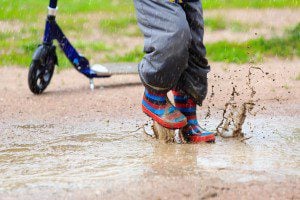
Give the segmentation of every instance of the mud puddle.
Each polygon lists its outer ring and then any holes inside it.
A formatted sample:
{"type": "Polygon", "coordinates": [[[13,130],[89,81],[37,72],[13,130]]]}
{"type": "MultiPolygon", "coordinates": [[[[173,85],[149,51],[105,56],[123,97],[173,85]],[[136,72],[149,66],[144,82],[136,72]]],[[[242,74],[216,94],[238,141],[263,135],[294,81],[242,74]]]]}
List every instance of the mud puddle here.
{"type": "MultiPolygon", "coordinates": [[[[190,145],[165,144],[159,143],[151,138],[144,135],[142,130],[138,129],[134,124],[123,125],[105,122],[66,125],[54,124],[45,125],[41,124],[18,124],[4,128],[1,135],[0,158],[0,189],[1,193],[11,192],[22,189],[54,188],[67,189],[108,187],[107,183],[112,182],[125,183],[129,181],[144,179],[156,175],[169,177],[178,176],[207,176],[212,178],[217,177],[227,182],[241,182],[255,180],[277,180],[284,179],[288,176],[299,176],[300,158],[300,132],[298,127],[299,117],[289,117],[285,116],[267,119],[263,116],[246,118],[244,126],[244,131],[247,137],[251,137],[251,139],[244,141],[228,139],[217,137],[216,144],[190,145]],[[13,131],[14,137],[9,136],[13,131]],[[251,127],[255,125],[255,130],[251,127]]],[[[219,119],[210,119],[207,127],[212,129],[219,123],[219,119]]]]}
{"type": "MultiPolygon", "coordinates": [[[[76,78],[76,86],[73,82],[78,73],[71,70],[56,74],[48,92],[38,97],[30,94],[26,83],[27,69],[2,68],[3,74],[7,74],[6,79],[2,79],[1,100],[0,141],[0,199],[32,199],[32,197],[47,199],[196,199],[211,197],[235,199],[244,194],[251,199],[298,199],[300,176],[299,172],[300,164],[300,146],[299,87],[299,81],[294,80],[298,72],[299,61],[285,61],[275,60],[263,64],[263,70],[271,72],[274,79],[263,79],[264,74],[256,70],[252,71],[255,75],[251,85],[256,89],[254,110],[247,114],[240,126],[244,137],[232,139],[218,136],[215,144],[192,145],[188,144],[165,144],[146,136],[140,128],[147,119],[140,110],[140,101],[143,88],[137,85],[126,86],[126,84],[140,81],[137,76],[128,77],[114,76],[110,79],[99,80],[98,85],[104,84],[106,89],[96,88],[94,93],[89,92],[85,78],[76,78]],[[98,194],[104,192],[108,198],[102,198],[98,194]],[[122,102],[111,106],[111,101],[122,102]],[[19,72],[21,78],[14,79],[19,72]]],[[[222,71],[223,64],[219,64],[210,83],[214,83],[214,91],[208,106],[211,106],[205,120],[201,120],[206,115],[207,107],[199,108],[198,118],[207,130],[214,130],[221,121],[225,103],[229,101],[232,88],[238,83],[235,91],[241,95],[235,98],[238,111],[243,103],[247,103],[252,94],[244,78],[248,73],[249,65],[239,68],[235,65],[228,67],[229,71],[222,71]]]]}

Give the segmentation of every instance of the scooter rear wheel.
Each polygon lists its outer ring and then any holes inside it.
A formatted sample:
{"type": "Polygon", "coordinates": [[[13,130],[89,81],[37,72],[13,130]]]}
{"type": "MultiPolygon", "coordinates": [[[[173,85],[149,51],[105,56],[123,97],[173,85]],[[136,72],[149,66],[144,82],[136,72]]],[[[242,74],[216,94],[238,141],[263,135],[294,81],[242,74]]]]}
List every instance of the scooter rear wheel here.
{"type": "Polygon", "coordinates": [[[37,50],[34,58],[31,63],[28,75],[28,82],[30,90],[35,94],[40,94],[46,89],[50,82],[53,74],[54,72],[55,66],[57,62],[57,58],[55,52],[55,51],[51,50],[46,47],[40,46],[37,50]]]}

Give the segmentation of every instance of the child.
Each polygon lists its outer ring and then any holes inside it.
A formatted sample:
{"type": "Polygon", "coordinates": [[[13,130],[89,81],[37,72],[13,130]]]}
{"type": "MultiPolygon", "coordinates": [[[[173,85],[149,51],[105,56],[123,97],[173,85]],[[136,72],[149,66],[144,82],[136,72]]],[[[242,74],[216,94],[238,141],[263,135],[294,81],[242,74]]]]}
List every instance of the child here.
{"type": "Polygon", "coordinates": [[[176,129],[181,128],[184,135],[187,140],[192,143],[205,142],[210,142],[215,140],[214,133],[209,132],[200,127],[196,117],[196,104],[201,105],[207,94],[207,73],[211,70],[205,57],[206,50],[203,44],[204,27],[202,5],[199,0],[134,0],[137,16],[139,26],[144,35],[144,49],[145,55],[138,67],[139,71],[140,77],[145,87],[145,91],[142,103],[142,108],[144,112],[157,122],[163,126],[170,129],[176,129]],[[174,95],[175,107],[170,103],[167,97],[167,92],[172,90],[174,95]]]}

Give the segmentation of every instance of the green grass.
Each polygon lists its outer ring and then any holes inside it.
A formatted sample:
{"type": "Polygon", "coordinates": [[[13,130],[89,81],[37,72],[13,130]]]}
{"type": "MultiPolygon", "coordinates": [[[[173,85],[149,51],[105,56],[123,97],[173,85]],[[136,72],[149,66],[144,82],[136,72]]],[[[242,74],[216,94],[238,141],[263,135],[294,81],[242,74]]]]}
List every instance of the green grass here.
{"type": "Polygon", "coordinates": [[[100,20],[99,26],[101,30],[102,30],[105,32],[114,33],[118,33],[122,30],[126,29],[129,25],[136,25],[137,23],[136,17],[131,15],[132,16],[126,17],[119,17],[115,18],[105,19],[100,20]]]}
{"type": "Polygon", "coordinates": [[[218,17],[214,17],[216,18],[205,18],[204,23],[205,21],[205,26],[211,30],[211,31],[222,30],[226,29],[227,25],[227,22],[223,19],[225,18],[218,17]]]}
{"type": "MultiPolygon", "coordinates": [[[[92,55],[103,53],[109,53],[112,49],[113,48],[109,46],[104,43],[100,42],[90,42],[78,41],[74,43],[74,45],[79,52],[85,52],[84,56],[87,57],[88,60],[90,60],[92,55]]],[[[58,70],[60,71],[61,70],[72,67],[71,63],[69,61],[66,57],[63,51],[62,52],[60,48],[57,48],[57,54],[59,62],[58,70]]],[[[59,44],[55,43],[56,46],[59,46],[57,45],[59,44]]]]}
{"type": "Polygon", "coordinates": [[[144,48],[140,47],[136,47],[135,49],[129,52],[124,55],[118,55],[108,56],[108,60],[111,62],[139,62],[142,58],[144,55],[143,51],[141,50],[144,48]]]}
{"type": "MultiPolygon", "coordinates": [[[[300,22],[296,27],[288,31],[284,37],[279,37],[268,39],[260,38],[241,43],[230,42],[226,41],[222,41],[206,45],[207,49],[207,55],[210,60],[215,61],[233,63],[242,63],[262,61],[263,57],[268,56],[277,56],[282,58],[296,56],[300,56],[300,22]]],[[[141,48],[137,48],[122,56],[118,55],[113,57],[109,57],[109,60],[115,62],[138,62],[144,55],[141,48]]]]}
{"type": "Polygon", "coordinates": [[[78,48],[81,51],[86,51],[91,50],[95,52],[109,51],[112,50],[112,47],[109,46],[102,42],[90,42],[78,41],[74,43],[74,47],[75,45],[77,49],[78,48]]]}
{"type": "MultiPolygon", "coordinates": [[[[207,55],[210,61],[215,61],[233,63],[242,63],[262,61],[265,56],[276,56],[284,58],[288,57],[299,56],[300,58],[300,22],[297,26],[290,30],[282,37],[277,37],[269,39],[260,38],[240,43],[222,41],[210,44],[206,44],[207,50],[207,55]]],[[[26,66],[30,63],[32,54],[36,47],[37,41],[31,41],[30,38],[16,41],[1,40],[0,45],[5,52],[4,54],[0,54],[0,65],[19,65],[26,66]]],[[[112,47],[100,42],[95,43],[91,42],[86,43],[82,41],[76,41],[75,46],[81,51],[90,53],[86,55],[92,56],[97,53],[101,53],[105,52],[105,59],[101,60],[107,62],[136,62],[140,61],[144,54],[142,51],[142,47],[137,47],[133,50],[123,55],[117,55],[112,51],[112,47]]],[[[58,50],[60,68],[65,68],[71,65],[60,50],[58,50]]]]}
{"type": "Polygon", "coordinates": [[[290,89],[290,86],[286,84],[281,87],[287,90],[290,89]]]}
{"type": "MultiPolygon", "coordinates": [[[[64,16],[58,18],[58,23],[62,29],[63,30],[72,31],[76,32],[80,30],[85,31],[83,32],[87,32],[89,31],[84,29],[84,24],[87,23],[88,23],[88,19],[80,17],[76,18],[70,17],[68,15],[64,15],[64,16]]],[[[36,31],[36,28],[35,29],[36,31]]]]}
{"type": "MultiPolygon", "coordinates": [[[[75,0],[65,0],[60,2],[59,3],[59,12],[70,15],[71,18],[73,14],[82,13],[94,12],[115,13],[133,13],[133,0],[91,0],[87,1],[75,0]]],[[[30,20],[39,20],[38,15],[45,14],[48,3],[48,1],[34,0],[25,0],[27,1],[19,0],[1,0],[0,15],[0,20],[16,20],[16,19],[25,21],[30,20]]],[[[272,7],[276,8],[291,7],[299,7],[300,5],[299,0],[202,0],[204,9],[227,8],[267,8],[272,7]]]]}
{"type": "Polygon", "coordinates": [[[4,33],[0,32],[0,41],[7,40],[5,39],[11,38],[11,33],[5,32],[4,33]]]}
{"type": "MultiPolygon", "coordinates": [[[[91,0],[87,1],[75,0],[65,0],[58,3],[59,12],[68,15],[72,18],[72,15],[80,13],[81,14],[92,12],[115,13],[123,13],[133,12],[133,4],[131,0],[91,0]]],[[[21,0],[2,0],[0,10],[0,20],[7,20],[9,19],[14,20],[16,19],[24,21],[31,20],[41,20],[37,16],[45,14],[47,9],[48,3],[50,1],[30,0],[25,1],[21,0]]]]}
{"type": "Polygon", "coordinates": [[[37,46],[37,43],[33,41],[29,41],[25,39],[22,41],[18,41],[0,40],[0,44],[1,48],[0,52],[0,66],[20,65],[22,62],[22,64],[26,63],[26,64],[30,63],[32,53],[37,46]],[[1,53],[2,50],[3,53],[1,53]]]}
{"type": "Polygon", "coordinates": [[[234,32],[243,32],[248,31],[251,25],[247,24],[243,24],[237,21],[227,21],[223,18],[220,16],[212,18],[205,18],[204,23],[205,21],[205,27],[206,27],[212,31],[215,31],[229,29],[233,31],[234,32]]]}
{"type": "MultiPolygon", "coordinates": [[[[140,60],[143,55],[141,48],[138,47],[124,55],[118,55],[116,49],[122,47],[117,45],[112,47],[110,40],[109,45],[104,42],[84,42],[84,36],[92,33],[84,25],[89,24],[89,20],[96,20],[96,26],[103,35],[107,37],[113,34],[115,35],[121,33],[123,37],[142,37],[137,27],[132,0],[91,0],[87,1],[73,0],[65,0],[59,2],[59,7],[58,22],[79,51],[91,57],[100,53],[104,55],[100,62],[136,62],[140,60]],[[84,16],[86,14],[91,14],[96,17],[99,12],[99,19],[92,19],[84,16]]],[[[13,65],[24,66],[28,66],[31,60],[31,57],[37,45],[41,42],[44,26],[44,21],[47,11],[48,1],[28,0],[24,1],[18,0],[1,0],[0,13],[0,20],[9,21],[14,21],[21,25],[19,31],[9,32],[0,31],[0,66],[9,66],[13,65]]],[[[242,43],[232,43],[224,41],[212,44],[207,44],[208,56],[211,60],[241,63],[253,60],[260,60],[265,56],[271,56],[276,55],[284,57],[286,56],[299,55],[299,36],[295,31],[282,38],[274,38],[270,40],[266,40],[262,38],[242,43]],[[290,39],[293,34],[294,38],[290,39]]],[[[300,7],[299,0],[213,0],[203,0],[204,9],[227,8],[262,8],[273,7],[277,8],[288,7],[300,7]]],[[[247,26],[238,22],[228,22],[221,18],[211,18],[205,20],[206,25],[213,30],[220,30],[229,28],[233,31],[237,31],[241,32],[247,30],[247,26]]],[[[63,54],[58,50],[59,61],[61,68],[71,66],[63,54]]]]}
{"type": "MultiPolygon", "coordinates": [[[[234,22],[230,22],[229,25],[230,29],[234,32],[244,32],[249,31],[251,27],[253,27],[252,23],[251,25],[249,24],[244,24],[237,21],[232,21],[234,22]]],[[[255,27],[256,27],[260,26],[256,24],[255,27]]]]}
{"type": "Polygon", "coordinates": [[[266,56],[290,57],[295,56],[300,56],[300,22],[296,27],[288,31],[284,37],[277,37],[269,39],[260,38],[241,43],[230,42],[226,41],[222,41],[206,45],[208,57],[213,61],[240,63],[253,62],[260,61],[266,56]]]}
{"type": "Polygon", "coordinates": [[[300,1],[298,0],[202,0],[203,5],[204,9],[226,8],[270,8],[270,7],[274,8],[293,7],[299,7],[300,5],[300,1]]]}

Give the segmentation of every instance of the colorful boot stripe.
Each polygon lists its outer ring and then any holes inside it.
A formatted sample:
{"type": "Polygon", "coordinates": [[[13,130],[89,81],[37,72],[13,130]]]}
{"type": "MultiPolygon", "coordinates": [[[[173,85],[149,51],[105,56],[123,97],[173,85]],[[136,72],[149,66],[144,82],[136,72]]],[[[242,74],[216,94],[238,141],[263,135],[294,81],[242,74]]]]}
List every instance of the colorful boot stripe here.
{"type": "Polygon", "coordinates": [[[186,125],[186,117],[168,101],[167,96],[167,94],[163,94],[150,92],[146,90],[145,91],[144,96],[142,102],[142,107],[143,111],[153,119],[163,126],[167,128],[181,128],[186,125]]]}
{"type": "Polygon", "coordinates": [[[145,97],[150,101],[151,101],[156,104],[166,104],[166,102],[167,94],[165,93],[156,93],[150,92],[147,90],[145,90],[145,97]]]}
{"type": "Polygon", "coordinates": [[[174,99],[176,108],[187,117],[187,126],[182,129],[183,133],[187,139],[191,142],[195,143],[200,142],[205,142],[214,141],[215,137],[213,133],[205,130],[199,125],[196,114],[196,103],[190,98],[186,95],[180,93],[176,91],[173,91],[174,99]]]}
{"type": "Polygon", "coordinates": [[[186,95],[182,95],[181,93],[174,91],[173,90],[174,99],[176,108],[180,110],[187,118],[188,122],[188,124],[191,124],[198,125],[198,122],[196,116],[196,103],[186,95]]]}

